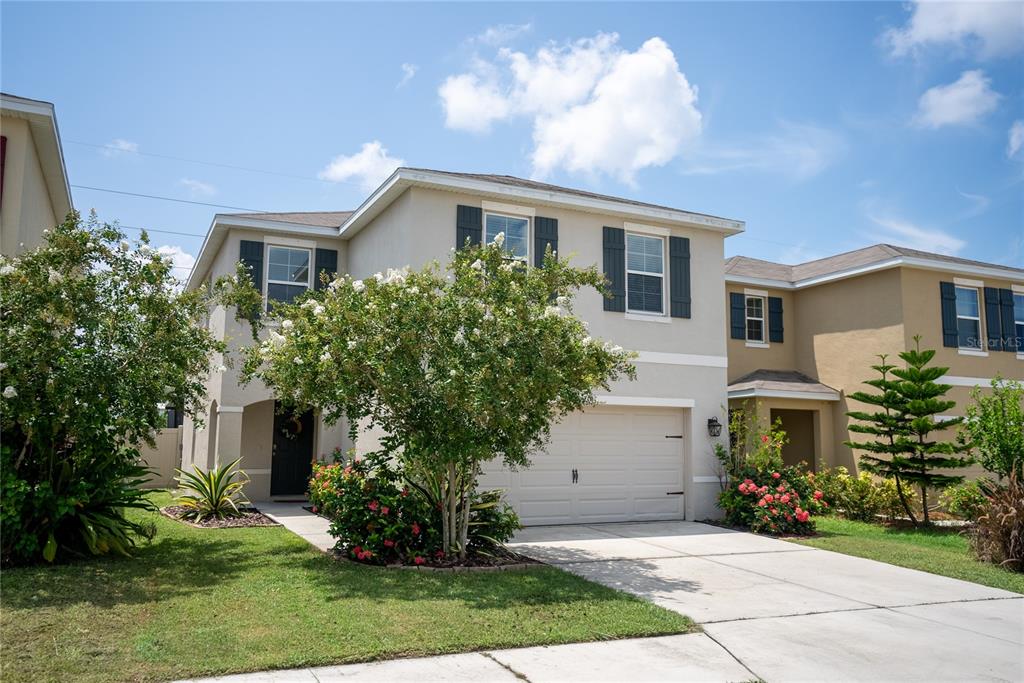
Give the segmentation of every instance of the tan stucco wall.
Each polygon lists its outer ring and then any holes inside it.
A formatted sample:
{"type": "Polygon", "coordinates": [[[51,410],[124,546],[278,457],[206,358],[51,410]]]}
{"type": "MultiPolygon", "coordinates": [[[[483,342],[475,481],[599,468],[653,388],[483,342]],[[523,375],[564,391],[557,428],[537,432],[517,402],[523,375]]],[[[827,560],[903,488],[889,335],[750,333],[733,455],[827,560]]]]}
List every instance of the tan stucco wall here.
{"type": "Polygon", "coordinates": [[[730,382],[758,369],[791,369],[796,368],[797,341],[795,296],[793,292],[762,287],[748,286],[732,283],[727,283],[724,305],[726,318],[723,330],[724,337],[727,341],[729,364],[728,376],[730,382]],[[730,294],[735,293],[744,293],[751,290],[766,292],[768,296],[781,298],[783,302],[783,322],[784,334],[782,343],[767,342],[769,325],[767,307],[767,301],[765,305],[765,324],[767,348],[748,346],[746,341],[732,339],[729,319],[730,309],[730,294]]]}
{"type": "Polygon", "coordinates": [[[0,133],[7,138],[4,171],[2,205],[0,209],[0,254],[12,255],[37,246],[42,242],[43,229],[52,229],[64,216],[56,217],[45,182],[29,123],[22,119],[4,116],[0,120],[0,133]]]}
{"type": "Polygon", "coordinates": [[[182,441],[183,431],[181,427],[160,429],[154,436],[156,446],[143,445],[140,449],[141,458],[145,464],[153,470],[153,475],[146,484],[144,488],[172,488],[176,485],[175,478],[176,474],[175,470],[180,466],[180,449],[182,441]]]}
{"type": "Polygon", "coordinates": [[[834,423],[836,406],[836,402],[770,397],[764,397],[753,399],[730,399],[729,404],[730,409],[742,409],[753,415],[761,430],[767,428],[771,422],[772,411],[807,411],[812,414],[813,436],[809,444],[799,436],[788,435],[790,439],[796,439],[798,448],[803,448],[814,455],[814,463],[810,462],[810,456],[803,456],[815,469],[848,463],[837,461],[834,423]]]}

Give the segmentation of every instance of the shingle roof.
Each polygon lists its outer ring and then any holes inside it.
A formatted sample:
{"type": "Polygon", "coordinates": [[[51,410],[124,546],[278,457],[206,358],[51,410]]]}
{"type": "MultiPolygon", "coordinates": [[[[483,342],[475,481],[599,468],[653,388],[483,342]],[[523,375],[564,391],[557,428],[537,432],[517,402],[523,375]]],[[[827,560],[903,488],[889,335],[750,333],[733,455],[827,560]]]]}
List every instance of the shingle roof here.
{"type": "Polygon", "coordinates": [[[316,212],[242,213],[223,214],[226,216],[286,222],[312,226],[327,227],[338,227],[353,213],[349,211],[335,211],[333,212],[316,212]]]}
{"type": "Polygon", "coordinates": [[[686,213],[724,220],[733,220],[724,217],[629,199],[535,181],[514,176],[497,174],[469,173],[446,171],[434,169],[403,167],[404,170],[426,172],[445,175],[453,177],[497,183],[505,185],[542,191],[556,192],[594,199],[611,201],[638,206],[686,213]]]}
{"type": "Polygon", "coordinates": [[[794,282],[828,275],[901,257],[919,258],[963,265],[1000,268],[1024,274],[1024,269],[1015,268],[933,253],[910,248],[887,244],[878,244],[856,250],[791,266],[742,256],[735,256],[726,260],[725,271],[727,275],[753,277],[794,282]]]}
{"type": "Polygon", "coordinates": [[[818,394],[822,395],[822,400],[830,400],[838,396],[837,390],[819,382],[797,371],[783,370],[759,369],[739,378],[729,384],[728,389],[729,393],[753,390],[780,392],[796,392],[818,394]]]}

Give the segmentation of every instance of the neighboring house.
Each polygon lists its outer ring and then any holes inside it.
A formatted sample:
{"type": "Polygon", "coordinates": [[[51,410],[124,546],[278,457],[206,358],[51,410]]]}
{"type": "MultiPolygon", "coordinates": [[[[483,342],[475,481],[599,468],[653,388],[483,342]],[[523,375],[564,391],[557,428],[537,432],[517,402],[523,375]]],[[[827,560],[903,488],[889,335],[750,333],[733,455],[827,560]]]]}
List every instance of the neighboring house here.
{"type": "MultiPolygon", "coordinates": [[[[743,230],[742,222],[504,176],[467,174],[400,168],[353,212],[216,215],[187,285],[194,288],[232,270],[238,260],[248,264],[266,300],[288,300],[318,285],[320,271],[348,273],[360,279],[391,267],[420,267],[430,261],[448,262],[453,246],[490,241],[502,231],[518,256],[536,264],[547,244],[576,265],[599,265],[611,281],[612,299],[587,290],[577,298],[576,313],[590,324],[591,334],[639,352],[637,381],[616,383],[595,408],[569,416],[553,428],[550,447],[527,469],[513,473],[491,465],[481,484],[505,489],[526,524],[696,518],[713,515],[719,486],[712,446],[728,436],[710,437],[709,419],[721,419],[726,400],[726,310],[722,303],[724,238],[743,230]]],[[[303,496],[312,460],[339,448],[366,452],[376,445],[375,435],[364,432],[351,444],[344,423],[329,428],[315,415],[278,414],[269,389],[256,383],[240,387],[234,367],[209,378],[209,406],[202,430],[185,420],[184,462],[208,467],[240,457],[252,481],[247,491],[254,500],[303,496]]],[[[211,311],[210,327],[235,347],[252,342],[247,323],[237,323],[230,312],[220,308],[211,311]]]]}
{"type": "Polygon", "coordinates": [[[0,93],[0,253],[8,257],[37,246],[42,242],[43,230],[50,229],[61,223],[73,207],[53,104],[0,93]]]}
{"type": "Polygon", "coordinates": [[[843,465],[853,470],[858,456],[843,442],[865,438],[849,431],[848,411],[865,407],[848,399],[851,392],[875,390],[862,382],[877,375],[870,366],[878,363],[878,354],[888,354],[890,364],[902,365],[896,354],[914,345],[914,335],[920,335],[922,348],[937,350],[933,364],[950,368],[945,382],[954,386],[948,396],[958,404],[950,415],[962,415],[973,386],[987,386],[993,377],[1024,379],[1024,270],[881,244],[791,267],[738,255],[725,261],[726,301],[728,308],[729,408],[746,406],[756,411],[761,422],[780,420],[790,440],[782,453],[788,465],[803,461],[815,467],[843,465]]]}

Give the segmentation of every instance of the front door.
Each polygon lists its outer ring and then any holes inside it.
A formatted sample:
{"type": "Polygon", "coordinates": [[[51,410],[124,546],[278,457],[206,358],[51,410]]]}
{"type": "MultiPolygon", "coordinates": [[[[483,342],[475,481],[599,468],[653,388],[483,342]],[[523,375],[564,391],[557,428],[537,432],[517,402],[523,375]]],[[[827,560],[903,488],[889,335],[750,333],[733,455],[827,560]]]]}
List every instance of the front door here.
{"type": "Polygon", "coordinates": [[[311,475],[314,443],[314,422],[312,410],[299,414],[288,411],[282,412],[277,405],[275,410],[270,492],[272,496],[289,495],[305,495],[308,489],[308,483],[311,475]]]}

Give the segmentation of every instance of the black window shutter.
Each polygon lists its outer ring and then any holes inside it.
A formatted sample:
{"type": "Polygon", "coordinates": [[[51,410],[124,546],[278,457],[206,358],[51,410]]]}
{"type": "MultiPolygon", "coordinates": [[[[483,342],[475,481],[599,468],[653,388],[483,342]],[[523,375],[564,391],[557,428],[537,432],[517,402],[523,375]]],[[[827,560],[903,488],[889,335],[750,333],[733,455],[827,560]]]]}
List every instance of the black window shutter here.
{"type": "Polygon", "coordinates": [[[314,288],[319,291],[326,286],[321,280],[320,276],[323,271],[327,273],[329,282],[337,274],[337,268],[338,254],[337,250],[316,248],[315,253],[315,267],[314,288]]]}
{"type": "Polygon", "coordinates": [[[783,302],[781,297],[768,297],[768,305],[769,341],[773,343],[784,343],[783,309],[783,302]]]}
{"type": "Polygon", "coordinates": [[[534,242],[535,266],[540,267],[542,266],[547,247],[550,246],[553,254],[557,252],[558,246],[558,219],[542,217],[538,216],[534,218],[534,242]]]}
{"type": "Polygon", "coordinates": [[[604,311],[625,312],[626,308],[625,240],[625,229],[604,226],[603,231],[603,260],[604,272],[608,282],[608,292],[612,296],[604,298],[604,311]]]}
{"type": "Polygon", "coordinates": [[[958,331],[956,311],[956,304],[955,285],[951,282],[940,282],[941,312],[943,343],[943,347],[958,347],[958,331]]]}
{"type": "Polygon", "coordinates": [[[745,340],[746,336],[745,305],[745,295],[742,293],[734,292],[730,294],[730,335],[732,339],[745,340]]]}
{"type": "Polygon", "coordinates": [[[1000,322],[1001,312],[999,290],[996,288],[984,287],[984,301],[985,319],[987,335],[987,346],[988,350],[997,351],[1002,351],[1001,326],[1000,322]]]}
{"type": "Polygon", "coordinates": [[[999,289],[999,293],[1001,313],[1001,326],[1002,350],[1010,352],[1024,352],[1024,339],[1016,338],[1013,293],[1012,289],[999,289]]]}
{"type": "Polygon", "coordinates": [[[250,276],[257,291],[262,292],[263,260],[264,247],[263,242],[242,240],[240,243],[240,261],[250,270],[250,276]]]}
{"type": "Polygon", "coordinates": [[[671,236],[669,240],[670,309],[670,317],[691,318],[690,254],[690,238],[671,236]]]}
{"type": "Polygon", "coordinates": [[[463,249],[468,242],[470,246],[479,246],[482,241],[482,231],[483,213],[482,208],[462,205],[457,205],[456,236],[456,249],[463,249]]]}

